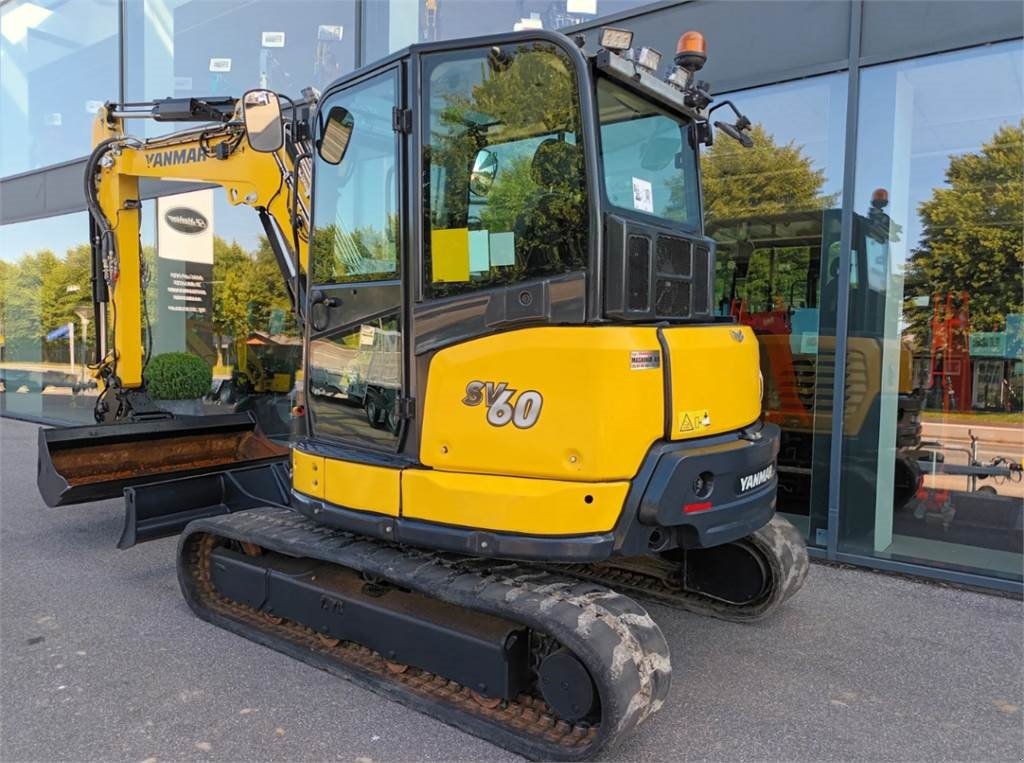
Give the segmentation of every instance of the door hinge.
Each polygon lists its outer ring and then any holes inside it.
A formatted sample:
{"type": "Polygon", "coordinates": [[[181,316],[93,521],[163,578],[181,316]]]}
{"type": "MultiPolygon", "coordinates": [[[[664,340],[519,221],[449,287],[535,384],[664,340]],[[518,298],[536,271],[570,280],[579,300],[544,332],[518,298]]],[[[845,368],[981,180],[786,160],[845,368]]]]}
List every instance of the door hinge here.
{"type": "Polygon", "coordinates": [[[393,109],[393,130],[397,132],[407,133],[411,133],[412,129],[412,113],[410,109],[401,109],[397,107],[393,109]]]}
{"type": "Polygon", "coordinates": [[[397,402],[399,419],[410,419],[415,417],[415,399],[408,397],[400,397],[397,402]]]}

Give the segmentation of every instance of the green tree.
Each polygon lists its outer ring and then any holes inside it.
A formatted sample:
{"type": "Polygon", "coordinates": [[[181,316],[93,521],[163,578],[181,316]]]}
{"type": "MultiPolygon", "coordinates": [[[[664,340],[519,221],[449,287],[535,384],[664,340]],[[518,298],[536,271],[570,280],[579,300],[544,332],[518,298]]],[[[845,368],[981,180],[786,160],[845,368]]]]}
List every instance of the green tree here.
{"type": "Polygon", "coordinates": [[[278,308],[288,310],[289,305],[284,283],[268,241],[263,237],[256,252],[248,252],[235,241],[229,243],[219,236],[214,236],[212,320],[219,346],[227,336],[235,341],[243,341],[254,331],[267,331],[271,311],[278,308]]]}
{"type": "Polygon", "coordinates": [[[483,228],[493,231],[513,231],[520,216],[528,208],[532,198],[538,193],[539,189],[532,172],[532,153],[513,157],[507,165],[501,168],[486,198],[486,206],[481,213],[481,223],[483,228]]]}
{"type": "MultiPolygon", "coordinates": [[[[470,169],[477,151],[490,143],[506,145],[540,136],[575,135],[578,129],[579,104],[575,79],[563,57],[553,54],[547,44],[527,44],[480,62],[481,79],[468,90],[460,89],[444,95],[445,106],[431,132],[430,163],[445,168],[443,201],[430,205],[435,228],[465,227],[469,211],[468,185],[470,169]]],[[[492,215],[514,216],[522,211],[523,195],[536,191],[527,164],[513,164],[499,171],[497,182],[487,198],[492,215]],[[500,185],[504,185],[509,192],[503,195],[500,185]],[[501,212],[501,204],[509,205],[501,212]]],[[[529,146],[531,157],[535,146],[529,146]]]]}
{"type": "Polygon", "coordinates": [[[1021,225],[1024,206],[1024,120],[1017,124],[1003,126],[976,152],[951,157],[945,175],[947,185],[934,190],[930,198],[917,207],[924,226],[921,241],[910,257],[905,284],[905,312],[915,336],[926,337],[931,312],[927,309],[915,308],[915,297],[969,293],[970,331],[1001,331],[1006,329],[1006,315],[1024,312],[1024,232],[1021,225]]]}
{"type": "MultiPolygon", "coordinates": [[[[47,342],[45,336],[49,332],[71,322],[76,328],[76,342],[81,336],[76,308],[91,303],[91,252],[87,243],[70,248],[62,258],[47,249],[23,255],[18,261],[0,263],[0,321],[5,339],[4,356],[6,360],[46,361],[55,353],[65,358],[68,347],[67,338],[47,342]]],[[[87,338],[91,343],[96,327],[90,322],[87,338]]]]}
{"type": "Polygon", "coordinates": [[[43,307],[43,289],[46,278],[60,262],[50,249],[25,255],[5,269],[5,322],[6,340],[5,355],[8,360],[22,360],[43,361],[43,340],[46,332],[54,327],[44,328],[43,307]]]}
{"type": "Polygon", "coordinates": [[[8,306],[8,285],[15,265],[4,260],[0,260],[0,360],[4,360],[6,356],[8,306]]]}
{"type": "Polygon", "coordinates": [[[824,170],[815,168],[811,160],[794,141],[779,145],[762,124],[755,124],[750,131],[755,146],[748,149],[721,133],[717,133],[715,143],[704,153],[702,160],[702,177],[706,220],[721,221],[739,218],[828,208],[836,203],[837,195],[824,195],[821,190],[826,178],[824,170]]]}
{"type": "Polygon", "coordinates": [[[329,284],[360,275],[370,280],[387,277],[398,269],[396,265],[398,256],[399,218],[397,214],[389,214],[384,223],[387,228],[379,228],[369,225],[349,231],[339,225],[320,226],[314,233],[311,249],[313,261],[313,284],[329,284]]]}

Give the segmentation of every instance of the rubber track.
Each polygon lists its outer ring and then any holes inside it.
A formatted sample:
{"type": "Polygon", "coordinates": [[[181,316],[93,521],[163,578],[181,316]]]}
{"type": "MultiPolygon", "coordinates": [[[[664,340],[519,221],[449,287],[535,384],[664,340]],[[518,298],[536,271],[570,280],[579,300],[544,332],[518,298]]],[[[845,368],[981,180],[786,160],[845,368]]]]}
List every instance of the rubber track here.
{"type": "Polygon", "coordinates": [[[595,564],[545,565],[544,569],[561,571],[576,577],[676,608],[733,622],[754,622],[770,616],[803,586],[808,572],[809,562],[805,543],[799,531],[787,520],[776,514],[766,525],[751,535],[737,542],[761,558],[770,575],[770,580],[761,596],[746,605],[735,605],[670,586],[665,581],[667,562],[653,556],[618,559],[595,564]]]}
{"type": "Polygon", "coordinates": [[[636,602],[603,586],[513,563],[477,559],[392,545],[318,525],[286,509],[263,508],[191,522],[178,541],[178,577],[184,597],[198,617],[320,668],[335,673],[486,740],[533,759],[581,760],[590,758],[636,728],[660,708],[669,690],[671,670],[668,647],[659,628],[636,602]],[[601,719],[594,725],[557,720],[541,699],[524,695],[490,710],[473,700],[468,688],[415,668],[395,674],[377,653],[346,641],[334,646],[320,640],[310,628],[286,620],[277,622],[249,607],[229,601],[213,589],[207,560],[219,537],[252,543],[280,553],[332,562],[469,609],[497,615],[548,634],[574,653],[590,671],[600,697],[601,719]]]}

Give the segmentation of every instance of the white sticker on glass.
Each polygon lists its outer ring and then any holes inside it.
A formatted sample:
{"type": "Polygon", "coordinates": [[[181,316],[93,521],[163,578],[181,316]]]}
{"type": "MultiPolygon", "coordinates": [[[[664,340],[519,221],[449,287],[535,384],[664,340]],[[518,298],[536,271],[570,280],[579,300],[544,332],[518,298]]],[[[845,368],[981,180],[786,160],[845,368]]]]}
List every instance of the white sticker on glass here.
{"type": "Polygon", "coordinates": [[[232,58],[211,58],[209,64],[209,71],[216,73],[225,73],[231,71],[232,62],[232,58]]]}
{"type": "Polygon", "coordinates": [[[543,19],[530,17],[532,18],[522,18],[513,25],[513,31],[519,31],[543,29],[543,19]]]}
{"type": "Polygon", "coordinates": [[[272,32],[264,31],[261,36],[261,43],[263,48],[283,48],[285,45],[285,32],[272,32]]]}
{"type": "Polygon", "coordinates": [[[469,232],[469,269],[471,273],[481,273],[488,270],[490,266],[489,245],[489,232],[486,230],[475,230],[469,232]]]}
{"type": "Polygon", "coordinates": [[[635,209],[645,212],[653,213],[654,209],[653,198],[653,190],[651,182],[637,177],[632,177],[633,197],[633,205],[635,209]]]}
{"type": "Polygon", "coordinates": [[[566,8],[566,12],[570,14],[580,14],[597,15],[597,0],[567,0],[566,8]]]}
{"type": "Polygon", "coordinates": [[[515,236],[514,232],[503,232],[501,233],[491,233],[489,239],[489,251],[490,263],[492,267],[505,266],[510,266],[515,264],[515,236]]]}
{"type": "Polygon", "coordinates": [[[317,39],[320,41],[331,41],[338,42],[343,39],[344,28],[340,25],[318,25],[317,39]]]}

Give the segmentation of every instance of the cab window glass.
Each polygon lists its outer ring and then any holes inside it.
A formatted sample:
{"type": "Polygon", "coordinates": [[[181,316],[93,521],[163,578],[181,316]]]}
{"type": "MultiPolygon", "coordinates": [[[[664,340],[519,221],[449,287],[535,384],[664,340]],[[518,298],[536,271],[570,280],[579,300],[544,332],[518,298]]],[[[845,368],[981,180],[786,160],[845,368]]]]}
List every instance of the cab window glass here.
{"type": "Polygon", "coordinates": [[[525,44],[426,57],[424,78],[427,102],[424,151],[425,261],[424,283],[426,296],[442,296],[585,268],[588,228],[584,156],[578,141],[580,118],[578,87],[572,66],[566,55],[548,43],[525,44]]]}
{"type": "Polygon", "coordinates": [[[699,193],[695,151],[689,143],[690,122],[661,109],[618,84],[603,78],[597,82],[598,113],[600,125],[601,156],[606,194],[609,202],[618,208],[659,218],[696,230],[700,224],[699,193]]]}
{"type": "Polygon", "coordinates": [[[317,157],[315,203],[315,232],[311,249],[313,264],[312,283],[337,283],[395,279],[398,274],[398,210],[397,143],[392,124],[392,114],[396,101],[397,74],[393,71],[361,85],[356,85],[331,98],[321,106],[321,113],[327,115],[335,105],[344,108],[351,116],[351,132],[343,158],[339,164],[332,165],[317,157]]]}

